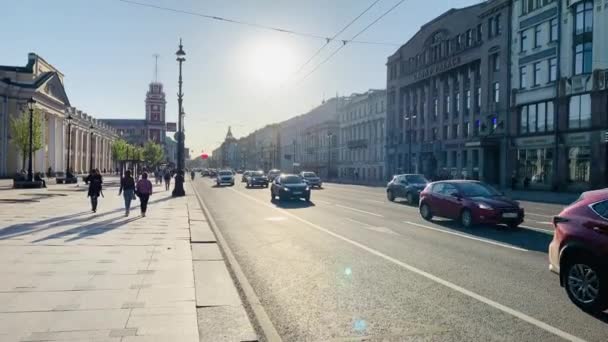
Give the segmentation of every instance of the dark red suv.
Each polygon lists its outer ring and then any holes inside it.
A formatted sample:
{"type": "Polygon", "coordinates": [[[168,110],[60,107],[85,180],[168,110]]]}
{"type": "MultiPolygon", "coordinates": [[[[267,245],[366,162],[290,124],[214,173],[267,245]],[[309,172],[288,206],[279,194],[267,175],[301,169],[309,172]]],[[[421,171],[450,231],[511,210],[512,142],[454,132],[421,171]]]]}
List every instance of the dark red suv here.
{"type": "Polygon", "coordinates": [[[465,227],[483,223],[490,224],[505,224],[513,228],[518,226],[524,220],[524,209],[519,207],[519,203],[508,198],[490,186],[482,182],[467,180],[450,180],[430,183],[421,193],[419,208],[421,216],[428,221],[434,216],[442,217],[457,220],[465,227]]]}
{"type": "Polygon", "coordinates": [[[554,237],[549,247],[550,270],[560,275],[560,284],[564,287],[570,299],[583,310],[591,312],[599,312],[608,309],[608,189],[584,192],[578,200],[563,210],[559,215],[554,217],[553,222],[555,229],[554,237]]]}

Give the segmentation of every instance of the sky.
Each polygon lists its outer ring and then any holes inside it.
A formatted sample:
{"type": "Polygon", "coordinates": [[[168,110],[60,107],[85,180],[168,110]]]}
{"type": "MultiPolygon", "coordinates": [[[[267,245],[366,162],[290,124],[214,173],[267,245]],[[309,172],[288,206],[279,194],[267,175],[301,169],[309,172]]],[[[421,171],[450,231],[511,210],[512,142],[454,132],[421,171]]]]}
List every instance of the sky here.
{"type": "MultiPolygon", "coordinates": [[[[386,87],[385,60],[418,31],[420,26],[451,8],[465,7],[481,0],[406,0],[359,36],[357,40],[391,44],[381,45],[349,43],[325,63],[312,72],[314,68],[336,50],[342,43],[335,40],[297,74],[298,69],[324,44],[324,40],[202,18],[195,16],[140,6],[117,0],[0,0],[3,21],[2,30],[5,41],[0,52],[0,65],[24,66],[27,62],[27,52],[35,52],[64,73],[66,91],[72,105],[97,118],[145,118],[144,99],[149,84],[154,78],[154,54],[159,54],[158,81],[163,83],[167,98],[166,119],[171,122],[177,122],[177,91],[178,67],[175,56],[181,36],[187,56],[183,68],[186,146],[191,148],[193,155],[211,151],[221,144],[230,125],[236,138],[244,136],[270,123],[279,122],[308,111],[320,103],[325,98],[386,87]]],[[[133,0],[142,3],[222,17],[325,37],[332,37],[376,0],[133,0]]],[[[400,0],[381,0],[336,39],[350,39],[400,0]]]]}

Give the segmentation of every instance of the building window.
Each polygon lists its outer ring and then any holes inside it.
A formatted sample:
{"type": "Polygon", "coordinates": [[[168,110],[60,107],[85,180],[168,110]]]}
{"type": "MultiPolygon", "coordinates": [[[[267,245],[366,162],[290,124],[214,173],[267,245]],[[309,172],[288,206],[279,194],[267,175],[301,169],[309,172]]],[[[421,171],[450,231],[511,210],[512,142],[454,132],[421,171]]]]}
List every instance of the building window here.
{"type": "Polygon", "coordinates": [[[468,113],[471,107],[471,91],[469,90],[466,91],[465,103],[466,109],[465,113],[468,113]]]}
{"type": "Polygon", "coordinates": [[[527,41],[528,37],[527,34],[527,30],[524,30],[520,32],[520,52],[525,52],[527,47],[527,41]]]}
{"type": "Polygon", "coordinates": [[[555,19],[551,19],[550,24],[550,41],[553,42],[558,40],[558,22],[557,18],[553,18],[555,19]]]}
{"type": "Polygon", "coordinates": [[[495,35],[494,31],[495,33],[494,17],[490,17],[488,21],[488,39],[490,39],[495,35]]]}
{"type": "Polygon", "coordinates": [[[469,136],[470,126],[469,122],[464,122],[463,127],[463,137],[466,138],[469,136]]]}
{"type": "Polygon", "coordinates": [[[425,132],[423,128],[421,131],[420,129],[420,142],[424,142],[425,140],[425,132]]]}
{"type": "Polygon", "coordinates": [[[534,29],[534,48],[536,48],[540,47],[541,43],[541,35],[542,31],[541,29],[541,25],[537,25],[534,29]]]}
{"type": "Polygon", "coordinates": [[[500,63],[499,54],[497,53],[491,55],[491,65],[492,69],[494,72],[498,72],[500,69],[500,63]]]}
{"type": "Polygon", "coordinates": [[[589,183],[591,161],[591,152],[589,146],[578,146],[576,147],[570,147],[568,153],[568,181],[571,183],[589,183]]]}
{"type": "Polygon", "coordinates": [[[520,108],[519,116],[520,132],[522,134],[539,132],[540,133],[553,131],[554,127],[554,106],[553,102],[540,102],[540,103],[525,105],[520,108]]]}
{"type": "Polygon", "coordinates": [[[452,138],[454,139],[458,138],[459,132],[458,133],[459,129],[459,125],[457,124],[453,124],[452,129],[452,138]]]}
{"type": "Polygon", "coordinates": [[[459,108],[460,102],[460,94],[458,91],[455,95],[455,105],[454,103],[455,113],[458,115],[460,107],[459,108]]]}
{"type": "Polygon", "coordinates": [[[539,62],[537,62],[533,64],[533,84],[534,86],[538,86],[540,85],[540,81],[541,63],[539,62]]]}
{"type": "Polygon", "coordinates": [[[527,66],[521,66],[519,72],[519,88],[522,89],[526,88],[527,86],[527,66]]]}
{"type": "Polygon", "coordinates": [[[500,99],[500,91],[499,82],[495,82],[493,86],[494,92],[494,101],[495,103],[499,103],[500,99]]]}
{"type": "Polygon", "coordinates": [[[478,24],[477,27],[476,34],[476,38],[477,42],[481,42],[482,40],[482,24],[478,24]]]}
{"type": "Polygon", "coordinates": [[[575,10],[575,34],[578,35],[587,32],[592,32],[593,28],[593,1],[585,1],[577,4],[575,10]]]}
{"type": "Polygon", "coordinates": [[[468,47],[472,46],[472,41],[473,35],[472,37],[472,32],[470,29],[466,31],[466,47],[468,47]]]}
{"type": "Polygon", "coordinates": [[[443,137],[442,135],[443,140],[445,140],[449,139],[449,127],[448,125],[444,125],[443,128],[443,137]]]}
{"type": "Polygon", "coordinates": [[[501,35],[502,31],[501,20],[501,16],[499,13],[495,18],[495,26],[496,24],[495,31],[496,35],[501,35]]]}
{"type": "Polygon", "coordinates": [[[550,185],[552,179],[553,159],[553,148],[535,148],[533,149],[519,149],[517,152],[517,177],[519,184],[522,184],[525,179],[529,180],[531,188],[538,185],[546,187],[550,185]]]}
{"type": "Polygon", "coordinates": [[[478,87],[476,93],[476,104],[477,108],[475,109],[479,110],[481,107],[481,87],[478,87]]]}
{"type": "Polygon", "coordinates": [[[591,99],[590,94],[585,94],[581,95],[573,96],[570,99],[569,112],[569,116],[568,127],[572,129],[573,128],[585,128],[591,126],[591,99]]]}
{"type": "Polygon", "coordinates": [[[575,75],[586,74],[591,73],[592,63],[592,42],[587,42],[585,43],[577,44],[575,47],[575,58],[574,63],[575,75]]]}
{"type": "Polygon", "coordinates": [[[548,61],[548,82],[552,82],[557,80],[557,58],[550,58],[548,61]]]}
{"type": "Polygon", "coordinates": [[[436,98],[434,98],[433,103],[433,115],[435,120],[437,119],[438,113],[438,105],[439,107],[438,99],[436,98]]]}
{"type": "Polygon", "coordinates": [[[446,95],[444,103],[445,108],[444,109],[445,117],[447,117],[450,111],[450,96],[448,95],[446,95]]]}
{"type": "Polygon", "coordinates": [[[437,139],[437,132],[438,132],[437,128],[432,128],[432,141],[436,141],[437,139]]]}

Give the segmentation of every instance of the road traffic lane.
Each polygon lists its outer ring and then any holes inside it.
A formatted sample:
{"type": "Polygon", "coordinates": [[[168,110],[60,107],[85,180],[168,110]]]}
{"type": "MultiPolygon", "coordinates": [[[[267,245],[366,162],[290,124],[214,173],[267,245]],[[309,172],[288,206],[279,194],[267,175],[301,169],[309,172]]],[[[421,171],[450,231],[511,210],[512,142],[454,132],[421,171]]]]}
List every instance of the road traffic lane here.
{"type": "MultiPolygon", "coordinates": [[[[274,283],[277,290],[285,287],[294,288],[307,299],[297,304],[305,307],[308,300],[315,303],[317,308],[324,303],[317,300],[321,298],[326,298],[327,294],[317,288],[313,291],[305,286],[310,282],[317,284],[321,280],[324,284],[322,290],[327,290],[337,293],[335,287],[336,278],[327,275],[326,259],[334,262],[332,267],[342,269],[340,265],[350,265],[350,272],[355,268],[366,266],[375,272],[382,263],[369,255],[361,255],[360,251],[349,249],[328,236],[319,236],[318,232],[310,231],[310,227],[292,217],[290,213],[294,213],[299,216],[320,212],[322,205],[310,207],[303,203],[294,202],[287,205],[289,209],[285,211],[278,211],[268,207],[269,201],[269,195],[267,190],[248,190],[236,187],[234,191],[239,191],[260,201],[260,202],[245,198],[239,200],[238,196],[230,195],[231,190],[220,193],[209,192],[206,199],[210,204],[213,212],[221,217],[218,223],[227,236],[233,249],[237,249],[237,258],[248,265],[245,272],[252,281],[256,290],[269,291],[260,296],[263,303],[270,305],[269,313],[274,320],[284,318],[282,314],[274,316],[280,308],[275,308],[289,303],[294,299],[283,298],[272,290],[274,283]],[[316,271],[311,278],[298,279],[302,272],[306,272],[311,265],[315,266],[310,269],[316,271]],[[294,273],[293,269],[296,261],[306,260],[294,273]],[[346,260],[338,265],[335,264],[335,260],[346,260]],[[374,261],[374,265],[368,265],[370,261],[374,261]],[[248,216],[244,213],[253,213],[248,216]],[[238,211],[238,216],[233,214],[238,211]]],[[[432,265],[445,263],[446,258],[429,251],[427,247],[432,247],[437,244],[434,237],[428,238],[430,242],[414,243],[412,247],[404,248],[404,241],[410,240],[415,241],[417,237],[397,240],[392,236],[388,240],[395,244],[387,249],[396,256],[399,249],[413,253],[403,258],[409,262],[413,260],[430,261],[432,265]],[[439,259],[433,262],[433,258],[439,259]]],[[[370,302],[367,307],[386,306],[385,300],[395,300],[394,296],[409,296],[401,291],[404,285],[400,283],[393,285],[389,284],[395,277],[401,281],[401,277],[405,276],[416,284],[426,281],[400,270],[396,273],[382,274],[371,278],[368,287],[377,288],[381,282],[384,292],[392,295],[381,297],[381,303],[370,302]],[[387,284],[384,279],[389,279],[387,284]]],[[[329,214],[321,217],[321,222],[326,226],[335,224],[335,228],[342,225],[345,231],[358,231],[354,235],[362,237],[365,242],[383,240],[375,235],[382,235],[382,229],[365,229],[366,233],[353,229],[353,225],[348,226],[343,223],[336,223],[331,220],[336,214],[335,208],[329,208],[329,214]]],[[[535,334],[538,329],[525,325],[518,331],[535,334]]],[[[464,254],[472,248],[479,249],[475,246],[465,246],[457,254],[464,254]]],[[[303,310],[309,315],[313,314],[305,309],[295,309],[292,315],[298,316],[303,310]]],[[[308,334],[309,328],[299,325],[298,332],[308,334]]],[[[452,312],[466,311],[460,302],[452,312]]],[[[342,329],[339,336],[348,336],[352,331],[342,329]]],[[[433,298],[425,298],[431,303],[420,302],[425,305],[435,305],[433,298]]],[[[288,331],[291,326],[287,319],[283,324],[288,331]]],[[[496,331],[500,330],[506,326],[490,327],[496,331]]],[[[386,248],[387,242],[383,241],[378,246],[386,248]]],[[[454,250],[454,247],[446,246],[443,250],[454,250]]],[[[318,331],[323,332],[331,327],[324,327],[318,331]]],[[[483,279],[475,282],[483,285],[483,279]]],[[[514,317],[510,316],[506,321],[510,321],[514,317]]],[[[505,322],[505,318],[501,318],[499,322],[505,322]]],[[[356,290],[365,292],[365,288],[356,290]]],[[[447,243],[444,238],[441,243],[447,243]]],[[[414,286],[410,284],[404,288],[414,286]]],[[[451,339],[457,335],[450,335],[451,339]]],[[[371,221],[370,227],[374,228],[371,221]]],[[[547,272],[545,267],[542,272],[547,272]]],[[[499,256],[498,260],[504,259],[499,256]]],[[[465,317],[471,315],[467,313],[465,317]]]]}

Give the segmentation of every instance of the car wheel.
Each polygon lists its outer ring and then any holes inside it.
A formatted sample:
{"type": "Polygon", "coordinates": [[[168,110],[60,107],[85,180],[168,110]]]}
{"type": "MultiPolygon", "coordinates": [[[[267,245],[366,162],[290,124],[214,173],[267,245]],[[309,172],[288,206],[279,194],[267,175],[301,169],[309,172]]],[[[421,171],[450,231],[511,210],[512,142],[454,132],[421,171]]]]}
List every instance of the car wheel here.
{"type": "Polygon", "coordinates": [[[421,215],[423,219],[430,221],[431,220],[433,216],[432,212],[430,208],[427,203],[422,203],[419,210],[421,215]]]}
{"type": "Polygon", "coordinates": [[[230,186],[234,186],[235,184],[233,181],[230,185],[230,186]]]}
{"type": "Polygon", "coordinates": [[[310,194],[306,196],[305,195],[304,199],[306,202],[310,202],[310,194]]]}
{"type": "Polygon", "coordinates": [[[266,184],[264,186],[265,188],[269,188],[267,187],[270,185],[266,184]]]}
{"type": "Polygon", "coordinates": [[[604,269],[600,268],[598,263],[590,257],[582,256],[584,257],[574,257],[566,266],[564,270],[564,283],[567,294],[571,301],[580,308],[587,312],[596,313],[604,311],[608,308],[608,275],[604,269]]]}
{"type": "Polygon", "coordinates": [[[510,222],[512,223],[508,223],[507,226],[511,229],[517,229],[519,225],[519,223],[515,222],[510,222]]]}
{"type": "Polygon", "coordinates": [[[246,188],[250,188],[250,186],[248,182],[246,185],[246,188]]]}
{"type": "Polygon", "coordinates": [[[410,191],[407,195],[407,200],[410,205],[414,205],[415,204],[414,201],[414,197],[412,193],[410,191]]]}
{"type": "Polygon", "coordinates": [[[392,202],[396,199],[395,198],[393,192],[390,190],[388,190],[387,193],[387,199],[392,202]]]}
{"type": "Polygon", "coordinates": [[[468,209],[464,209],[461,213],[460,218],[460,222],[462,226],[466,228],[470,228],[473,224],[473,219],[471,211],[468,209]]]}

